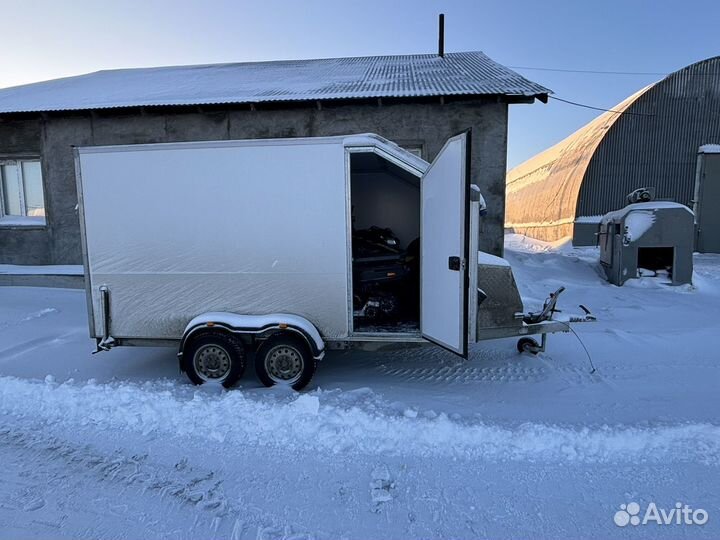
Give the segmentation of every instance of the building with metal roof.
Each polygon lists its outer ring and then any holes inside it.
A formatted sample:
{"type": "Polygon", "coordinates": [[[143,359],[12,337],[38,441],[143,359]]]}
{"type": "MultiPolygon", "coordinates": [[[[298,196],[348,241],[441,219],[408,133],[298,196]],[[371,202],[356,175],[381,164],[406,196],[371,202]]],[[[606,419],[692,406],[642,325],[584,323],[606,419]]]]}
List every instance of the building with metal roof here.
{"type": "Polygon", "coordinates": [[[409,98],[416,97],[497,95],[547,99],[548,90],[495,62],[481,52],[459,52],[442,56],[427,54],[219,64],[109,70],[0,90],[0,113],[101,109],[125,107],[181,105],[244,104],[373,98],[409,98]]]}
{"type": "MultiPolygon", "coordinates": [[[[595,245],[595,234],[601,215],[625,206],[627,194],[640,187],[654,187],[656,199],[679,202],[693,209],[698,151],[702,145],[720,142],[720,57],[713,57],[685,67],[640,90],[554,146],[507,172],[506,229],[549,241],[571,236],[575,245],[595,245]]],[[[718,205],[720,200],[705,203],[718,205]]]]}
{"type": "MultiPolygon", "coordinates": [[[[496,254],[502,253],[507,139],[507,116],[509,104],[546,101],[550,91],[490,59],[480,51],[455,53],[222,64],[113,70],[8,88],[0,91],[0,264],[80,264],[80,237],[72,146],[83,146],[207,140],[324,136],[374,132],[398,143],[430,161],[448,138],[467,128],[473,129],[472,172],[488,203],[488,213],[482,225],[482,248],[496,254]]],[[[172,204],[172,179],[168,179],[168,204],[172,204]]]]}

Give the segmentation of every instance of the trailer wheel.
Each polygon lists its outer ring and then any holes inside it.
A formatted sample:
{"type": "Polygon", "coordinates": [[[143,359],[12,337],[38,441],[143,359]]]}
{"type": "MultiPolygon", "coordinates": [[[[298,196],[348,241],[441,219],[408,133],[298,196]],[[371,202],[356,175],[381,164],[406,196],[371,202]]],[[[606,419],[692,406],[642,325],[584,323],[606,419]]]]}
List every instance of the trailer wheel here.
{"type": "Polygon", "coordinates": [[[245,369],[245,353],[242,342],[233,336],[225,333],[217,332],[202,334],[194,339],[186,346],[182,356],[183,371],[194,384],[215,383],[221,384],[226,388],[232,387],[242,375],[245,369]]]}
{"type": "Polygon", "coordinates": [[[517,343],[517,348],[519,353],[523,353],[526,352],[535,355],[537,355],[540,349],[540,345],[534,338],[524,337],[519,339],[517,343]]]}
{"type": "Polygon", "coordinates": [[[316,369],[316,361],[313,357],[306,343],[297,336],[285,334],[276,334],[265,341],[258,350],[255,359],[255,367],[258,378],[267,388],[277,385],[291,386],[295,390],[301,390],[309,383],[316,369]]]}

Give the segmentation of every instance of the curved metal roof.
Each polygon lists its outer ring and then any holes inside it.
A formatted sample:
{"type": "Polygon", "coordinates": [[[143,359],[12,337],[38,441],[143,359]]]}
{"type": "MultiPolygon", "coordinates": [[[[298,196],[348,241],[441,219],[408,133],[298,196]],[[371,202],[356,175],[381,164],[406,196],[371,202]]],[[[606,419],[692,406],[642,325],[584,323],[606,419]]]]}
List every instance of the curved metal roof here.
{"type": "Polygon", "coordinates": [[[511,170],[507,173],[506,186],[506,227],[511,227],[521,232],[574,223],[579,190],[587,168],[599,144],[619,117],[654,85],[650,85],[635,93],[619,104],[612,108],[612,112],[605,112],[562,141],[511,170]]]}
{"type": "Polygon", "coordinates": [[[573,223],[592,218],[622,206],[626,192],[642,185],[655,185],[664,197],[685,204],[691,196],[694,179],[694,166],[698,145],[716,141],[720,134],[720,57],[713,57],[689,65],[640,90],[598,117],[559,143],[507,172],[506,226],[519,232],[547,240],[555,240],[573,233],[573,223]]]}
{"type": "Polygon", "coordinates": [[[497,63],[481,52],[446,53],[443,57],[434,54],[360,57],[184,66],[111,70],[9,88],[0,90],[0,113],[99,109],[138,106],[194,105],[304,101],[371,98],[482,95],[499,95],[546,99],[550,90],[497,63]]]}

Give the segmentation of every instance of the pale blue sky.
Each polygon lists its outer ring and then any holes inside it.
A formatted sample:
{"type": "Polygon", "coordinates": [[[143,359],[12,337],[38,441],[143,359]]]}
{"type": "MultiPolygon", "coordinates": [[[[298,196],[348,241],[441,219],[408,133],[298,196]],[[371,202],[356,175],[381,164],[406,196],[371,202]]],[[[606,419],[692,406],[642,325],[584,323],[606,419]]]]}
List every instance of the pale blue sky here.
{"type": "MultiPolygon", "coordinates": [[[[3,17],[3,45],[0,60],[0,87],[111,68],[241,61],[435,52],[437,45],[437,13],[446,13],[446,51],[481,50],[504,65],[573,69],[667,73],[707,57],[720,55],[720,1],[619,0],[589,1],[403,1],[398,0],[349,2],[334,0],[281,1],[179,0],[64,0],[0,0],[3,17]]],[[[510,167],[560,140],[600,113],[556,102],[511,107],[508,158],[510,167]]],[[[662,77],[657,75],[608,75],[516,70],[553,90],[560,97],[600,107],[611,107],[641,87],[662,77]]]]}

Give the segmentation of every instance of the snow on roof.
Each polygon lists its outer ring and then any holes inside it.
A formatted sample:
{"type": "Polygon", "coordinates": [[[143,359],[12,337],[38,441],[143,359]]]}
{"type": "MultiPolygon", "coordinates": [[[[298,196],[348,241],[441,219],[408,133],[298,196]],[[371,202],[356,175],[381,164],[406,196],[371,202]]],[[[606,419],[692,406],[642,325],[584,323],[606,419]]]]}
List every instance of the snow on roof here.
{"type": "Polygon", "coordinates": [[[603,215],[594,215],[590,216],[579,216],[575,218],[574,222],[577,223],[600,223],[603,217],[603,215]]]}
{"type": "Polygon", "coordinates": [[[481,52],[446,53],[444,58],[433,54],[417,55],[361,57],[201,65],[110,70],[3,89],[0,89],[0,113],[98,109],[119,107],[220,104],[395,97],[412,97],[466,95],[497,95],[544,97],[551,91],[498,64],[481,52]]]}
{"type": "Polygon", "coordinates": [[[679,209],[688,212],[693,215],[692,210],[683,204],[671,201],[651,201],[649,202],[642,202],[629,204],[622,208],[605,214],[602,218],[602,223],[606,223],[615,219],[621,218],[633,212],[641,211],[648,212],[653,212],[664,209],[679,209]]]}
{"type": "Polygon", "coordinates": [[[698,153],[720,153],[720,144],[706,144],[699,147],[698,153]]]}

